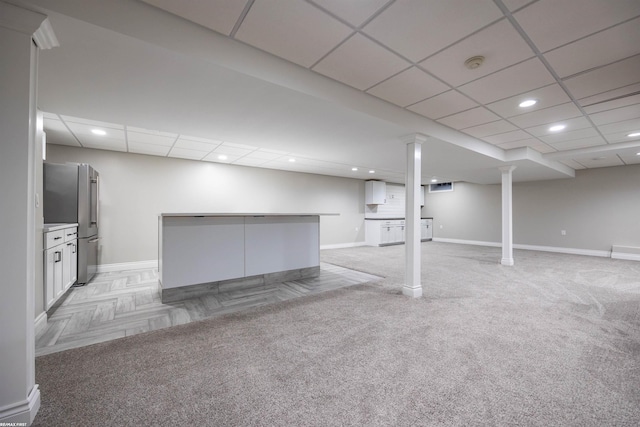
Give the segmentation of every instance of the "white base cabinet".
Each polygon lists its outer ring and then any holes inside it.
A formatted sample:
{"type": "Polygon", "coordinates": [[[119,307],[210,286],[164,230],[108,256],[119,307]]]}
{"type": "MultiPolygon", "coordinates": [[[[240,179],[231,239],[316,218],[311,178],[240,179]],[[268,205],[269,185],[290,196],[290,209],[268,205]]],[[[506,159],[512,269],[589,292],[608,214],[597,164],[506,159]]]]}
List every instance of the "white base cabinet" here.
{"type": "MultiPolygon", "coordinates": [[[[405,243],[406,239],[406,227],[405,220],[401,219],[388,219],[384,220],[372,219],[365,219],[365,241],[368,246],[381,246],[399,244],[405,243]]],[[[427,241],[432,240],[432,218],[423,218],[420,222],[421,241],[427,241]]]]}
{"type": "Polygon", "coordinates": [[[59,224],[55,225],[45,225],[44,242],[44,283],[45,309],[49,310],[56,302],[77,280],[77,224],[62,225],[59,224]]]}

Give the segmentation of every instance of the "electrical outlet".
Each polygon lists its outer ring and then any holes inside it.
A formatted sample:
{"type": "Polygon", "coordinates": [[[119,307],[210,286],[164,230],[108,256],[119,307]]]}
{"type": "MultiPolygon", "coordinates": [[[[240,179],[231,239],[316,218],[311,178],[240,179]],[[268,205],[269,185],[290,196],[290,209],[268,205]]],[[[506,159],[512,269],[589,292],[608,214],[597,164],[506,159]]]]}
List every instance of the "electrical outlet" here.
{"type": "Polygon", "coordinates": [[[566,235],[566,230],[561,230],[561,235],[564,236],[566,235]]]}

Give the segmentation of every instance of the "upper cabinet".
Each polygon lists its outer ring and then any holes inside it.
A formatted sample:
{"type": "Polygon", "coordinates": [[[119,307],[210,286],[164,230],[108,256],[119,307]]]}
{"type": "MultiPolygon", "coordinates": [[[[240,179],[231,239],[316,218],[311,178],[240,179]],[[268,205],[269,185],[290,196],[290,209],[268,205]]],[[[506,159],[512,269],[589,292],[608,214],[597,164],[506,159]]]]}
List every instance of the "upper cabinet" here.
{"type": "Polygon", "coordinates": [[[386,183],[381,181],[365,181],[365,203],[368,205],[378,205],[386,203],[386,183]]]}

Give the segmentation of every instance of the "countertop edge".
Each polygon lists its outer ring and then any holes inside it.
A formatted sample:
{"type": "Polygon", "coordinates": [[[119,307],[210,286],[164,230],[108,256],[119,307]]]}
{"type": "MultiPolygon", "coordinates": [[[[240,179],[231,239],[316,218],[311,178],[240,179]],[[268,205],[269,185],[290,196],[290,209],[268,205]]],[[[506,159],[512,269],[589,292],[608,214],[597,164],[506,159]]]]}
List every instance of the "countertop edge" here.
{"type": "Polygon", "coordinates": [[[339,213],[162,213],[157,215],[161,218],[164,217],[263,217],[286,216],[339,216],[339,213]]]}
{"type": "Polygon", "coordinates": [[[43,232],[50,232],[64,229],[73,227],[77,227],[80,225],[77,223],[53,223],[49,224],[44,224],[43,228],[43,232]]]}

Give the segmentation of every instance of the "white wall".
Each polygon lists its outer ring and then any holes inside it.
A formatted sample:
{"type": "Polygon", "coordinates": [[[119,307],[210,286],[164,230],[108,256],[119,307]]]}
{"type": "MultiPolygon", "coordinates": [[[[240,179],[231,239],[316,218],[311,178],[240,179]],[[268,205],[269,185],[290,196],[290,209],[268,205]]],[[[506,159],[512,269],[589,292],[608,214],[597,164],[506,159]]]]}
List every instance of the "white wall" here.
{"type": "Polygon", "coordinates": [[[101,265],[152,260],[157,260],[157,214],[164,212],[323,212],[340,213],[335,217],[321,217],[321,246],[361,244],[364,240],[364,181],[351,179],[195,161],[53,145],[47,145],[47,161],[56,163],[73,162],[89,163],[100,173],[101,197],[100,207],[101,265]]]}
{"type": "MultiPolygon", "coordinates": [[[[598,251],[609,251],[612,245],[640,246],[640,164],[616,167],[578,170],[574,179],[568,179],[513,183],[513,226],[514,244],[556,247],[598,251]],[[561,236],[561,230],[566,230],[566,236],[561,236]]],[[[434,237],[485,242],[501,242],[501,202],[500,185],[480,185],[465,183],[455,183],[453,192],[427,193],[423,214],[434,217],[434,237]]]]}

